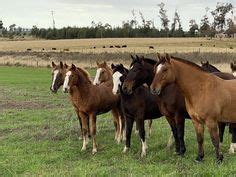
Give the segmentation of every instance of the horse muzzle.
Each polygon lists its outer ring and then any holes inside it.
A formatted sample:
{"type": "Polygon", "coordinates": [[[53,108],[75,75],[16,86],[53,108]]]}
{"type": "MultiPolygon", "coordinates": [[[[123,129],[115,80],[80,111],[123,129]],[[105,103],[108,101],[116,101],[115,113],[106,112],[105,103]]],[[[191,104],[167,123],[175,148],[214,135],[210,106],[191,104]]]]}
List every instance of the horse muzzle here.
{"type": "Polygon", "coordinates": [[[56,89],[52,87],[50,87],[51,92],[53,93],[57,93],[57,89],[56,89]]]}
{"type": "Polygon", "coordinates": [[[63,88],[63,92],[66,93],[70,92],[69,91],[69,88],[63,88]]]}
{"type": "Polygon", "coordinates": [[[161,88],[151,88],[151,93],[155,95],[160,95],[161,93],[161,88]]]}

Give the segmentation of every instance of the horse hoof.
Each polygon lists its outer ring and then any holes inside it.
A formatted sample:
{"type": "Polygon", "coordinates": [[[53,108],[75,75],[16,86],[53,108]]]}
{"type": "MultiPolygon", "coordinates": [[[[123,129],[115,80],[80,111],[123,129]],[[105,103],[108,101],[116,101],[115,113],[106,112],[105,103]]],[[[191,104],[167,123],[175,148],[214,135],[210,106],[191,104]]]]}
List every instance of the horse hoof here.
{"type": "Polygon", "coordinates": [[[86,147],[82,147],[81,151],[85,151],[86,149],[86,147]]]}
{"type": "Polygon", "coordinates": [[[146,156],[146,152],[142,152],[141,154],[141,158],[144,158],[146,156]]]}
{"type": "Polygon", "coordinates": [[[234,149],[230,148],[229,150],[229,154],[234,154],[234,149]]]}
{"type": "Polygon", "coordinates": [[[129,148],[125,146],[123,150],[123,153],[126,153],[129,149],[129,148]]]}
{"type": "Polygon", "coordinates": [[[97,153],[97,149],[93,149],[92,152],[93,156],[94,155],[97,153]]]}
{"type": "Polygon", "coordinates": [[[220,154],[218,158],[217,159],[216,163],[218,164],[222,164],[224,156],[223,158],[223,154],[220,154]]]}
{"type": "Polygon", "coordinates": [[[199,163],[202,162],[203,162],[203,157],[202,159],[199,155],[195,160],[195,162],[199,163]]]}

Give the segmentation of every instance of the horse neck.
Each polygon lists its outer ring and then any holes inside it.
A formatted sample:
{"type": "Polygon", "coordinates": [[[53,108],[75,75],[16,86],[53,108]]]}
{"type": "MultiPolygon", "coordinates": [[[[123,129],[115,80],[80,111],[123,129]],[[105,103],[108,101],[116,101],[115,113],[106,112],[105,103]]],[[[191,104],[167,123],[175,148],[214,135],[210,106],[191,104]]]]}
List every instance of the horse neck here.
{"type": "Polygon", "coordinates": [[[154,74],[154,70],[153,72],[154,65],[147,63],[146,65],[148,74],[147,77],[144,82],[145,83],[149,86],[151,85],[155,75],[154,74]]]}
{"type": "Polygon", "coordinates": [[[202,88],[206,82],[210,82],[209,81],[208,79],[210,75],[207,73],[198,69],[193,66],[187,64],[176,60],[171,60],[171,62],[173,65],[174,72],[175,76],[175,81],[177,85],[185,96],[185,99],[192,100],[192,99],[194,96],[198,96],[198,92],[202,90],[202,88]]]}

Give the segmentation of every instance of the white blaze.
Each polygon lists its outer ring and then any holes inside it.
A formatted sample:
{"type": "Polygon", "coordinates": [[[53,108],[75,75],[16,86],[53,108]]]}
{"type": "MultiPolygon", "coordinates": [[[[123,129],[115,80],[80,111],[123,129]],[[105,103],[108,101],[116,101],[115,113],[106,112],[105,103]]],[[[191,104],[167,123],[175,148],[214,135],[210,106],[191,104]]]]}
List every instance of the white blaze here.
{"type": "Polygon", "coordinates": [[[63,90],[64,92],[67,88],[69,91],[69,85],[68,87],[69,80],[70,74],[71,76],[71,71],[68,71],[66,74],[66,75],[63,86],[63,90]]]}
{"type": "Polygon", "coordinates": [[[52,90],[54,90],[54,86],[56,78],[59,72],[59,70],[55,70],[54,72],[53,70],[53,81],[51,87],[52,90]]]}
{"type": "Polygon", "coordinates": [[[163,66],[163,64],[159,64],[156,69],[156,73],[157,75],[159,71],[160,72],[163,66]]]}
{"type": "Polygon", "coordinates": [[[119,86],[120,85],[121,85],[120,77],[123,75],[121,73],[117,71],[117,72],[114,73],[112,77],[113,77],[113,89],[112,90],[113,94],[117,94],[119,86]]]}
{"type": "Polygon", "coordinates": [[[98,68],[100,69],[97,69],[95,78],[93,82],[94,85],[99,84],[100,84],[99,78],[102,70],[102,68],[98,68]]]}

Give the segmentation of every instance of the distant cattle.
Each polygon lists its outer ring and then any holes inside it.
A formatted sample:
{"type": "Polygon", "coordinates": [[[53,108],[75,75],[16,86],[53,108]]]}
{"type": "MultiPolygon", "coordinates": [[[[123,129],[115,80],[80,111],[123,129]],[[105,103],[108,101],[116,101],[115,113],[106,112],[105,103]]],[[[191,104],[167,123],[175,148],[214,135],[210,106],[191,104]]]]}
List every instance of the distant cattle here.
{"type": "Polygon", "coordinates": [[[27,51],[32,51],[32,49],[31,48],[27,48],[27,51]]]}
{"type": "Polygon", "coordinates": [[[103,48],[106,48],[106,46],[103,46],[103,48]]]}
{"type": "Polygon", "coordinates": [[[212,46],[215,47],[215,45],[212,46]]]}
{"type": "Polygon", "coordinates": [[[230,49],[233,49],[232,45],[231,47],[230,45],[230,49]]]}
{"type": "Polygon", "coordinates": [[[122,48],[126,48],[128,46],[126,45],[122,45],[122,48]]]}
{"type": "Polygon", "coordinates": [[[67,48],[63,49],[63,51],[70,51],[68,50],[70,49],[67,48]]]}
{"type": "Polygon", "coordinates": [[[42,51],[46,50],[44,49],[46,48],[42,48],[42,51]]]}
{"type": "Polygon", "coordinates": [[[117,48],[121,48],[121,46],[117,45],[114,46],[117,48]]]}
{"type": "Polygon", "coordinates": [[[201,46],[203,46],[202,42],[200,45],[201,46]]]}
{"type": "Polygon", "coordinates": [[[52,50],[58,50],[56,48],[52,48],[52,50]]]}
{"type": "Polygon", "coordinates": [[[149,46],[149,49],[154,49],[154,46],[149,46]]]}
{"type": "Polygon", "coordinates": [[[96,49],[95,45],[93,48],[94,49],[96,49]]]}
{"type": "Polygon", "coordinates": [[[113,48],[115,47],[111,45],[109,48],[113,48]]]}

